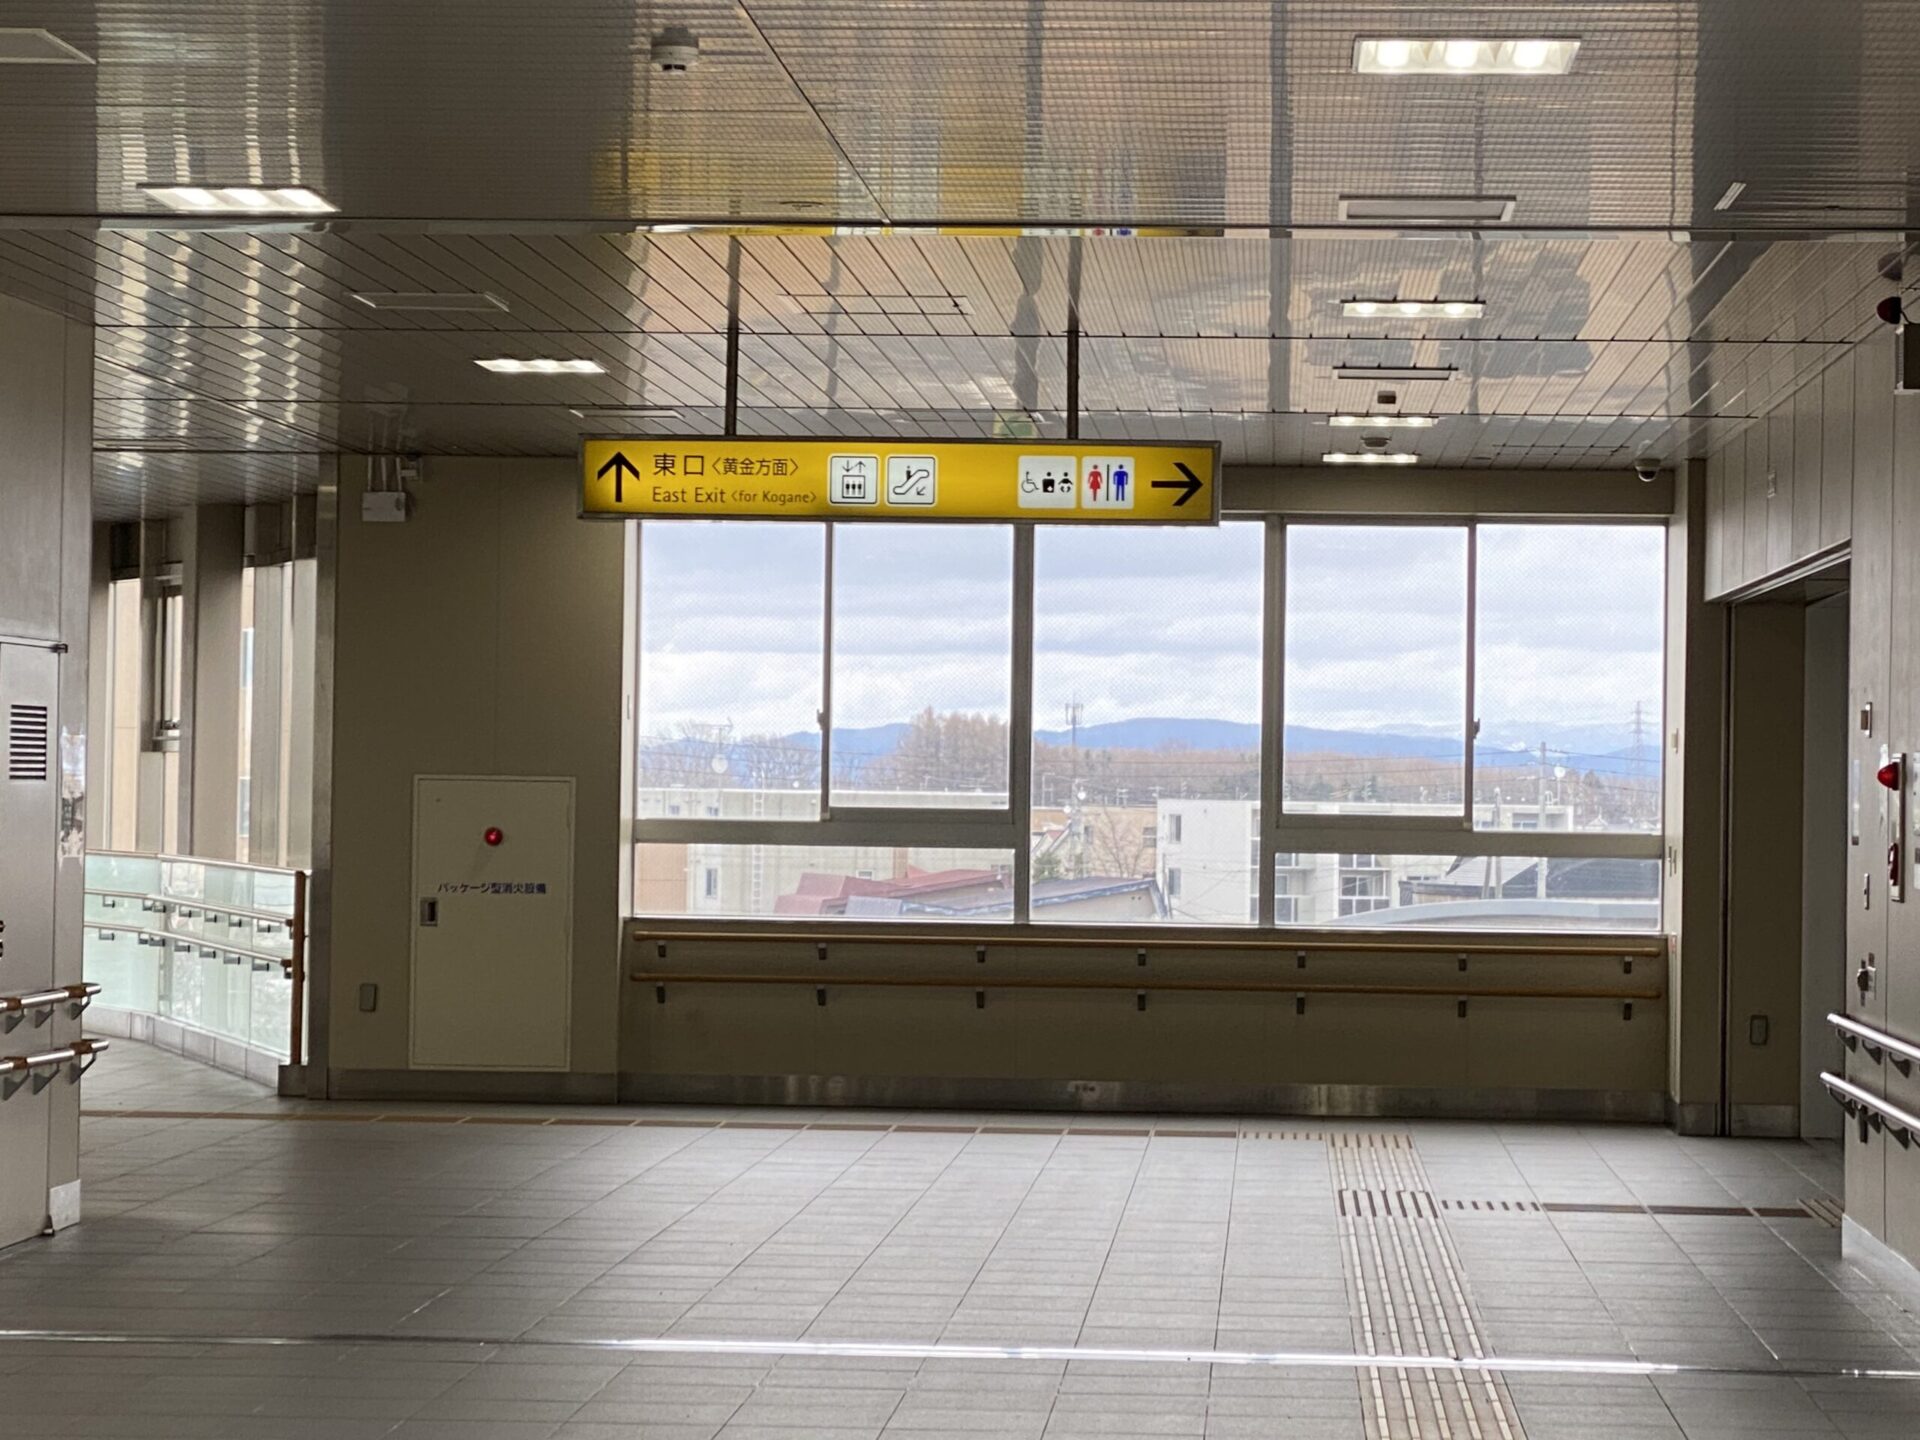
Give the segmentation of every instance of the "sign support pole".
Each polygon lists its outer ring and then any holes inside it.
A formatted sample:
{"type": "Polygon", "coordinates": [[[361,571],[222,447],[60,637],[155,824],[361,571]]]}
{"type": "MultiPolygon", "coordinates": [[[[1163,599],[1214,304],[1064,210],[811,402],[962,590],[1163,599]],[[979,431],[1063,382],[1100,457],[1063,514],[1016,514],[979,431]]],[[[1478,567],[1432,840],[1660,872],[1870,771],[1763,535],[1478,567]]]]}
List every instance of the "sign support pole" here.
{"type": "Polygon", "coordinates": [[[727,301],[727,326],[725,338],[723,435],[728,438],[738,437],[739,370],[740,366],[740,283],[741,251],[738,236],[728,240],[727,265],[728,290],[727,301]]]}
{"type": "Polygon", "coordinates": [[[1068,265],[1068,285],[1065,434],[1068,440],[1077,441],[1080,437],[1080,354],[1081,330],[1079,309],[1082,263],[1082,239],[1075,235],[1069,242],[1068,265]]]}

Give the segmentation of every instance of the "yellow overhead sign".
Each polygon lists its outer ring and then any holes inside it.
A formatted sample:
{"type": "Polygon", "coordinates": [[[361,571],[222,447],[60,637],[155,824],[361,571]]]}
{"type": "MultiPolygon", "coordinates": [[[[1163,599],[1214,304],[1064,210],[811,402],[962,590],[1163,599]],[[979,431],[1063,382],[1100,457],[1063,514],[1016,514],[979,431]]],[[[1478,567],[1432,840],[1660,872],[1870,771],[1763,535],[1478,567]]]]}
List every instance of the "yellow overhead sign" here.
{"type": "Polygon", "coordinates": [[[1218,444],[1183,445],[1095,440],[1056,443],[1024,439],[942,442],[859,439],[806,440],[633,437],[588,439],[582,444],[582,515],[589,517],[661,517],[717,519],[974,520],[1056,523],[1218,523],[1218,444]]]}

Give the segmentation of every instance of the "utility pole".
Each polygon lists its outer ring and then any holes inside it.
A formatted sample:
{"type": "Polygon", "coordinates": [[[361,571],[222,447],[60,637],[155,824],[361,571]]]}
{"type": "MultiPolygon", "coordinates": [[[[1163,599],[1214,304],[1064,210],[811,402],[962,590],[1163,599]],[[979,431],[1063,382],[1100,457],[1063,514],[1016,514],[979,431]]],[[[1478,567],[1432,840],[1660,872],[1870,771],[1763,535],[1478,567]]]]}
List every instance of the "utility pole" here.
{"type": "MultiPolygon", "coordinates": [[[[1546,792],[1549,773],[1549,759],[1547,743],[1543,739],[1539,748],[1540,763],[1538,787],[1538,814],[1537,831],[1543,834],[1547,828],[1547,805],[1546,792]]],[[[1536,861],[1536,897],[1542,900],[1547,899],[1547,861],[1543,854],[1536,861]]]]}
{"type": "Polygon", "coordinates": [[[1088,842],[1084,798],[1078,774],[1079,766],[1079,731],[1084,705],[1076,698],[1066,704],[1065,715],[1070,731],[1070,771],[1067,795],[1069,810],[1069,836],[1073,840],[1076,857],[1075,877],[1083,877],[1088,873],[1087,864],[1088,842]]]}

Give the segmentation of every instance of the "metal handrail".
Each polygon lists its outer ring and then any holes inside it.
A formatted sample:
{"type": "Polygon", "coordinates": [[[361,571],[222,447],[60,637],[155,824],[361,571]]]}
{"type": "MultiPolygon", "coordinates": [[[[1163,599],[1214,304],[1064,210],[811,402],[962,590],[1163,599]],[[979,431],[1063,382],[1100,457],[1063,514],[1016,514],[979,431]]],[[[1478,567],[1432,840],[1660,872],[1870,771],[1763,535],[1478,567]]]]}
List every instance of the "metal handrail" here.
{"type": "Polygon", "coordinates": [[[153,861],[241,870],[282,875],[293,873],[287,868],[199,856],[88,849],[87,855],[147,862],[153,861]]]}
{"type": "Polygon", "coordinates": [[[1843,1041],[1849,1049],[1864,1049],[1875,1062],[1889,1055],[1902,1074],[1910,1074],[1914,1063],[1920,1062],[1920,1047],[1837,1012],[1830,1012],[1826,1020],[1839,1031],[1843,1041]]]}
{"type": "Polygon", "coordinates": [[[1250,934],[1240,937],[1138,931],[1113,935],[1054,935],[1013,928],[996,932],[930,929],[866,930],[799,930],[661,929],[632,921],[631,939],[641,943],[699,942],[800,943],[819,945],[927,944],[1038,949],[1119,949],[1204,950],[1426,955],[1447,957],[1480,956],[1664,958],[1664,942],[1572,942],[1546,939],[1525,943],[1448,940],[1415,941],[1250,934]]]}
{"type": "Polygon", "coordinates": [[[1885,1128],[1904,1147],[1911,1145],[1916,1134],[1920,1134],[1920,1117],[1864,1089],[1828,1072],[1822,1072],[1819,1079],[1832,1096],[1840,1103],[1849,1117],[1857,1120],[1861,1130],[1861,1139],[1866,1140],[1869,1128],[1885,1128]]]}
{"type": "Polygon", "coordinates": [[[89,920],[85,927],[103,936],[109,933],[121,933],[150,936],[158,941],[173,942],[176,948],[198,948],[218,951],[251,960],[280,966],[284,973],[292,974],[293,960],[289,955],[278,955],[203,937],[163,930],[149,930],[130,925],[114,925],[89,920]]]}
{"type": "Polygon", "coordinates": [[[183,907],[196,907],[210,915],[232,915],[260,921],[267,921],[284,929],[290,925],[291,917],[288,913],[270,912],[203,899],[146,892],[88,887],[84,893],[91,897],[139,900],[156,903],[162,911],[177,912],[183,907]]]}
{"type": "Polygon", "coordinates": [[[1663,988],[1624,989],[1591,987],[1452,986],[1303,981],[1110,978],[863,976],[807,974],[749,974],[636,970],[630,973],[631,981],[663,988],[670,984],[792,985],[818,989],[867,987],[949,989],[980,991],[1018,989],[1305,994],[1336,994],[1456,998],[1597,999],[1623,1002],[1664,999],[1663,988]]]}
{"type": "Polygon", "coordinates": [[[96,983],[88,982],[49,990],[13,996],[0,996],[0,1014],[20,1014],[27,1010],[43,1008],[51,1009],[65,1003],[75,1003],[87,1000],[101,992],[101,986],[96,983]]]}
{"type": "Polygon", "coordinates": [[[76,1083],[90,1069],[99,1055],[110,1048],[110,1042],[103,1039],[82,1039],[56,1049],[27,1055],[0,1056],[0,1101],[8,1100],[22,1088],[31,1084],[35,1094],[53,1082],[53,1071],[65,1069],[70,1083],[76,1083]]]}
{"type": "Polygon", "coordinates": [[[47,1024],[56,1009],[64,1005],[68,1008],[70,1018],[78,1018],[90,1005],[102,987],[96,983],[87,982],[14,996],[0,996],[0,1034],[13,1032],[32,1013],[34,1029],[47,1024]]]}

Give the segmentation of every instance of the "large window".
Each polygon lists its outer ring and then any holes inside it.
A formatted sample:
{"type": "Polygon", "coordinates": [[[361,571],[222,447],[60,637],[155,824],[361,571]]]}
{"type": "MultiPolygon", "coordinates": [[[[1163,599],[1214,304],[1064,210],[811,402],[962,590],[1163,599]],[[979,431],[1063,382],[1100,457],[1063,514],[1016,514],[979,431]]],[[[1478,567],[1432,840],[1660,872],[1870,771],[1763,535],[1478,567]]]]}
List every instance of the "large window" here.
{"type": "Polygon", "coordinates": [[[1286,558],[1284,811],[1291,813],[1454,818],[1463,814],[1466,775],[1468,531],[1465,527],[1300,525],[1288,529],[1286,558]]]}
{"type": "Polygon", "coordinates": [[[1658,926],[1665,530],[1652,524],[1290,523],[1276,518],[1185,528],[646,523],[640,541],[636,905],[644,913],[936,920],[1622,931],[1658,926]]]}
{"type": "Polygon", "coordinates": [[[1661,828],[1664,531],[1648,527],[1580,525],[1484,525],[1479,529],[1476,668],[1480,730],[1475,749],[1475,828],[1654,834],[1661,828]]]}
{"type": "Polygon", "coordinates": [[[832,665],[833,716],[831,801],[836,805],[908,807],[920,804],[1005,807],[1008,793],[1012,622],[1012,531],[1004,526],[874,524],[842,527],[834,533],[832,665]]]}
{"type": "Polygon", "coordinates": [[[824,697],[825,527],[808,524],[677,522],[642,527],[639,614],[641,665],[638,714],[638,818],[719,815],[731,820],[814,819],[819,817],[820,727],[824,697]]]}
{"type": "MultiPolygon", "coordinates": [[[[1261,792],[1264,526],[1241,521],[1210,529],[1042,529],[1035,538],[1031,866],[1036,897],[1052,898],[1157,880],[1152,920],[1243,925],[1257,918],[1257,866],[1248,867],[1248,839],[1258,842],[1257,803],[1261,792]]],[[[1035,905],[1034,920],[1072,919],[1069,907],[1035,905]]]]}

